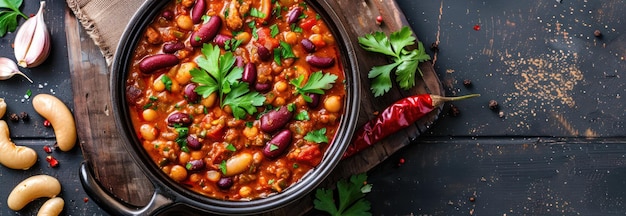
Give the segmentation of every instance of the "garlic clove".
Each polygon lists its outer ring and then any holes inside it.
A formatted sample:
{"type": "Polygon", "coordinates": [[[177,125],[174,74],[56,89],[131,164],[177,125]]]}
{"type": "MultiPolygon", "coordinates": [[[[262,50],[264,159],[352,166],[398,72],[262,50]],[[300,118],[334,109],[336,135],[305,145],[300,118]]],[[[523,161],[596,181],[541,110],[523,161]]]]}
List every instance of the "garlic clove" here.
{"type": "Polygon", "coordinates": [[[18,62],[21,67],[29,68],[37,66],[44,62],[49,55],[50,51],[50,35],[44,20],[43,11],[45,5],[45,1],[41,1],[39,10],[36,15],[24,22],[16,34],[16,37],[14,47],[15,56],[18,62]]]}
{"type": "Polygon", "coordinates": [[[0,80],[5,80],[9,79],[15,75],[20,75],[24,77],[33,84],[33,81],[23,73],[20,71],[16,63],[12,60],[8,58],[4,57],[0,57],[0,80]]]}

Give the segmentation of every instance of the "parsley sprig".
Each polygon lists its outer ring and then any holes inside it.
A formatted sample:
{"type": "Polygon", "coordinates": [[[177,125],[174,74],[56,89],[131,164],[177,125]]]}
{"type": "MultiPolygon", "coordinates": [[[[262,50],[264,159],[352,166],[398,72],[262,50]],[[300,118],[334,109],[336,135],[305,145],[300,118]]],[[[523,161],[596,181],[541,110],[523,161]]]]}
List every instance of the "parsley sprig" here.
{"type": "Polygon", "coordinates": [[[373,67],[368,73],[368,77],[372,79],[371,89],[375,97],[381,96],[392,88],[391,73],[395,68],[396,81],[402,89],[407,90],[415,85],[416,71],[423,75],[418,66],[419,63],[430,60],[430,56],[426,53],[422,43],[418,41],[418,48],[410,51],[405,48],[415,44],[416,38],[412,36],[412,33],[409,27],[403,27],[401,30],[391,33],[388,38],[383,32],[376,32],[372,34],[368,34],[363,37],[358,38],[359,43],[364,49],[372,52],[376,52],[390,56],[394,62],[387,65],[373,67]]]}
{"type": "Polygon", "coordinates": [[[334,192],[335,191],[321,188],[316,190],[314,204],[314,208],[323,211],[327,212],[332,216],[354,215],[365,216],[372,215],[369,211],[371,207],[370,202],[364,198],[366,193],[370,192],[372,187],[371,184],[367,184],[367,175],[364,173],[361,174],[350,176],[350,181],[343,180],[337,181],[337,187],[339,202],[337,207],[334,198],[334,192]]]}
{"type": "Polygon", "coordinates": [[[333,85],[338,77],[338,76],[333,74],[327,73],[322,73],[322,71],[311,73],[308,79],[305,84],[305,79],[304,75],[300,75],[300,76],[296,78],[291,80],[290,83],[295,86],[296,93],[298,93],[302,95],[305,101],[310,102],[313,100],[306,94],[310,93],[317,94],[324,94],[324,90],[330,89],[333,85]]]}
{"type": "Polygon", "coordinates": [[[0,8],[7,9],[10,10],[4,10],[0,11],[0,37],[3,37],[7,32],[11,32],[15,31],[18,25],[17,18],[18,16],[22,16],[24,19],[28,19],[28,17],[18,9],[22,6],[22,0],[0,0],[0,8]]]}
{"type": "Polygon", "coordinates": [[[232,109],[233,116],[238,119],[243,119],[248,114],[252,114],[257,112],[257,106],[262,106],[266,98],[257,92],[251,92],[247,83],[240,81],[244,70],[240,67],[234,67],[235,59],[232,52],[226,52],[222,55],[219,46],[208,44],[204,44],[201,50],[203,56],[197,58],[196,62],[200,68],[195,68],[190,71],[192,77],[192,81],[200,85],[194,90],[205,98],[215,92],[218,94],[219,101],[222,108],[227,105],[232,109]]]}

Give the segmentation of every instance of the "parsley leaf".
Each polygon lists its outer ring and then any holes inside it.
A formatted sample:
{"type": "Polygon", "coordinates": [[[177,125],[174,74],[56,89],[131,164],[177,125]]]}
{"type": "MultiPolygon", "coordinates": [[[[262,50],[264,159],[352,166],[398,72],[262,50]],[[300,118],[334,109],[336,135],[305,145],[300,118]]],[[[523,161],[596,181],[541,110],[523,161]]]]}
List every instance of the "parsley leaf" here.
{"type": "Polygon", "coordinates": [[[260,11],[256,8],[251,8],[250,12],[250,16],[260,18],[265,18],[267,15],[264,13],[260,11]]]}
{"type": "Polygon", "coordinates": [[[278,146],[272,143],[271,142],[269,150],[272,151],[278,150],[280,148],[278,146]]]}
{"type": "Polygon", "coordinates": [[[326,128],[320,128],[322,129],[312,131],[306,134],[304,137],[305,140],[317,143],[328,143],[328,138],[326,135],[326,128]]]}
{"type": "Polygon", "coordinates": [[[384,54],[390,56],[394,62],[387,65],[373,67],[368,74],[369,79],[373,79],[371,85],[371,89],[375,97],[381,96],[390,90],[392,86],[391,73],[395,68],[396,81],[401,88],[406,90],[415,86],[416,70],[422,75],[422,73],[418,66],[420,62],[428,61],[431,57],[425,51],[423,44],[418,41],[418,48],[410,51],[405,48],[414,45],[417,39],[412,36],[411,30],[407,27],[403,27],[401,30],[391,33],[388,37],[382,32],[376,32],[372,34],[368,34],[363,37],[359,37],[358,40],[361,47],[368,51],[384,54]]]}
{"type": "Polygon", "coordinates": [[[234,152],[237,150],[235,146],[234,145],[229,143],[225,148],[227,150],[234,152]]]}
{"type": "Polygon", "coordinates": [[[279,33],[280,32],[278,28],[277,24],[274,24],[270,26],[270,33],[272,38],[275,38],[279,33]]]}
{"type": "Polygon", "coordinates": [[[164,75],[161,78],[161,83],[162,81],[164,85],[166,90],[169,91],[171,91],[171,88],[173,83],[172,81],[168,76],[164,75]]]}
{"type": "Polygon", "coordinates": [[[293,52],[291,45],[283,41],[279,41],[279,47],[275,48],[274,53],[274,60],[278,65],[282,65],[281,60],[282,59],[292,58],[296,58],[295,54],[293,52]]]}
{"type": "Polygon", "coordinates": [[[200,68],[195,68],[190,71],[192,78],[191,80],[199,84],[195,91],[200,94],[205,98],[213,93],[217,93],[221,108],[227,105],[232,109],[234,118],[241,119],[245,117],[246,113],[251,114],[257,111],[256,106],[262,106],[266,98],[257,92],[250,92],[247,83],[240,81],[243,73],[243,69],[239,67],[234,67],[235,59],[232,52],[226,52],[222,55],[220,49],[217,45],[205,44],[201,50],[203,55],[197,58],[196,62],[200,68]]]}
{"type": "Polygon", "coordinates": [[[334,198],[334,191],[332,190],[320,188],[316,190],[314,204],[314,208],[323,211],[328,212],[331,216],[354,215],[370,216],[371,214],[369,211],[371,207],[370,202],[365,199],[365,194],[371,190],[371,185],[366,183],[367,177],[366,173],[350,176],[350,180],[348,183],[345,179],[337,182],[337,187],[339,202],[339,207],[337,207],[334,198]]]}
{"type": "Polygon", "coordinates": [[[322,71],[318,71],[311,74],[310,75],[307,82],[303,83],[305,79],[304,75],[301,75],[297,78],[291,80],[290,83],[295,86],[296,92],[302,95],[307,102],[311,102],[313,100],[306,94],[310,93],[317,94],[324,94],[323,90],[327,90],[331,88],[335,82],[338,76],[328,73],[322,73],[322,71]]]}
{"type": "Polygon", "coordinates": [[[218,166],[218,167],[222,173],[223,174],[225,175],[227,173],[227,169],[226,162],[227,161],[223,160],[222,161],[218,166]]]}
{"type": "Polygon", "coordinates": [[[307,120],[311,120],[310,119],[308,112],[305,110],[300,111],[302,112],[297,113],[294,117],[294,119],[301,121],[307,120]]]}
{"type": "Polygon", "coordinates": [[[18,25],[17,18],[18,16],[22,16],[25,20],[29,18],[19,10],[22,4],[23,0],[0,0],[0,8],[11,9],[9,10],[0,11],[0,37],[3,37],[7,32],[11,32],[15,31],[18,25]]]}

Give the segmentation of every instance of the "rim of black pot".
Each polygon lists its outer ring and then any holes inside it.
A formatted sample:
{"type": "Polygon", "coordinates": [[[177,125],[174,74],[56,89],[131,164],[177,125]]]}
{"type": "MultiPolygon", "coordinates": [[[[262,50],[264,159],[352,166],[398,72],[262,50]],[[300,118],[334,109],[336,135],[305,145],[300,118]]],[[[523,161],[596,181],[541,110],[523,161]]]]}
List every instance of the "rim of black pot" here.
{"type": "Polygon", "coordinates": [[[212,198],[193,191],[172,180],[160,170],[145,151],[135,133],[133,125],[130,120],[129,109],[125,99],[125,84],[134,51],[145,28],[158,14],[169,1],[147,1],[133,17],[126,29],[119,43],[111,69],[111,91],[115,120],[125,147],[135,162],[154,185],[156,190],[177,203],[183,203],[200,208],[208,212],[223,214],[252,214],[270,211],[284,206],[306,195],[316,188],[332,171],[339,162],[351,139],[358,117],[360,96],[359,71],[354,49],[353,41],[347,37],[347,30],[341,21],[341,17],[324,1],[305,0],[305,2],[319,14],[326,23],[333,34],[339,46],[342,66],[345,74],[346,99],[344,103],[345,111],[341,118],[339,129],[335,136],[331,145],[324,154],[322,162],[314,168],[298,182],[285,189],[283,192],[274,194],[268,197],[245,201],[229,201],[212,198]],[[337,23],[332,20],[339,20],[337,23]]]}

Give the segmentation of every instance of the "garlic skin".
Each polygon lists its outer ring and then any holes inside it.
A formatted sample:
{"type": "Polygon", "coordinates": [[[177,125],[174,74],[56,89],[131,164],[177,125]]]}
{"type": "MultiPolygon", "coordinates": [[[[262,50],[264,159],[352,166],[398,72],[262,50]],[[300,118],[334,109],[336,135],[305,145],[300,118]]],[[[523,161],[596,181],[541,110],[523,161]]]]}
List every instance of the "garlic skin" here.
{"type": "Polygon", "coordinates": [[[24,77],[33,84],[33,81],[23,73],[20,71],[16,63],[12,60],[8,58],[4,57],[0,57],[0,80],[5,80],[9,79],[15,75],[20,75],[24,77]]]}
{"type": "Polygon", "coordinates": [[[41,1],[39,10],[36,15],[30,18],[24,22],[16,34],[14,45],[14,53],[20,67],[29,68],[35,67],[43,63],[50,53],[50,35],[44,20],[43,13],[45,5],[45,1],[41,1]]]}

